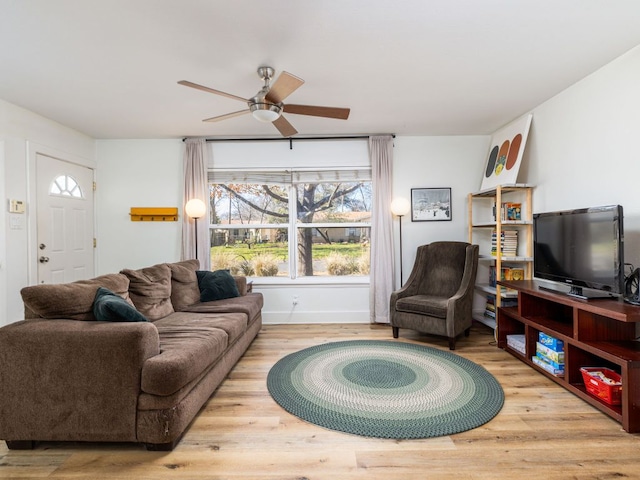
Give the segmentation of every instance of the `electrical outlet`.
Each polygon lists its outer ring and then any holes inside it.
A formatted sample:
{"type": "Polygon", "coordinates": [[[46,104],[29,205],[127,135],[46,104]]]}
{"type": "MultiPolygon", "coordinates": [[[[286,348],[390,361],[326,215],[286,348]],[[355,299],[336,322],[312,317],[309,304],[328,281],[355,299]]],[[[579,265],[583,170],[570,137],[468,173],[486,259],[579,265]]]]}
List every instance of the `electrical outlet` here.
{"type": "Polygon", "coordinates": [[[294,294],[292,302],[294,306],[298,304],[299,300],[299,298],[296,294],[295,296],[294,294]]]}

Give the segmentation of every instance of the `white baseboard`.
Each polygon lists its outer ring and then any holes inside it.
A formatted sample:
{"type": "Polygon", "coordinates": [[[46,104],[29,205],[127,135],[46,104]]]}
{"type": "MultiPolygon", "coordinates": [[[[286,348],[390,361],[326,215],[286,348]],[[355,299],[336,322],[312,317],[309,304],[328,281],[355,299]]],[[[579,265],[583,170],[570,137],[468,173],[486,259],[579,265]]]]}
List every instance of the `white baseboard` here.
{"type": "Polygon", "coordinates": [[[314,311],[267,311],[262,310],[263,324],[310,324],[333,323],[339,323],[344,324],[349,323],[368,324],[370,316],[369,311],[326,311],[322,312],[314,311]]]}

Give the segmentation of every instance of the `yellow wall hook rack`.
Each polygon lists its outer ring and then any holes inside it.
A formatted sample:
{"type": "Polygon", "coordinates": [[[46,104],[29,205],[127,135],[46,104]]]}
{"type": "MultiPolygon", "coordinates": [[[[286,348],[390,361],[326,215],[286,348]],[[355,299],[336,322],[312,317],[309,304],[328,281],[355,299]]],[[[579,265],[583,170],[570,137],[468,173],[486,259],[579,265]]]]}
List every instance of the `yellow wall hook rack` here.
{"type": "Polygon", "coordinates": [[[178,207],[131,207],[130,211],[131,221],[177,221],[178,217],[178,207]]]}

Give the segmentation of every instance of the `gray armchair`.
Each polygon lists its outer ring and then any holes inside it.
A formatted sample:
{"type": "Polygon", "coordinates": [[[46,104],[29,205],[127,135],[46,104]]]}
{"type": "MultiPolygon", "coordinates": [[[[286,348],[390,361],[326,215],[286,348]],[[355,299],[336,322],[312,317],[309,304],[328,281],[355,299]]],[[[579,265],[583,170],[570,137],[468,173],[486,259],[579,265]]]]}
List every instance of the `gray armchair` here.
{"type": "Polygon", "coordinates": [[[462,332],[468,337],[472,321],[472,312],[473,294],[478,262],[478,246],[463,242],[443,241],[418,247],[415,263],[409,278],[402,288],[392,293],[390,301],[390,317],[394,338],[398,338],[400,328],[412,329],[420,332],[448,337],[450,350],[454,350],[456,338],[462,332]]]}

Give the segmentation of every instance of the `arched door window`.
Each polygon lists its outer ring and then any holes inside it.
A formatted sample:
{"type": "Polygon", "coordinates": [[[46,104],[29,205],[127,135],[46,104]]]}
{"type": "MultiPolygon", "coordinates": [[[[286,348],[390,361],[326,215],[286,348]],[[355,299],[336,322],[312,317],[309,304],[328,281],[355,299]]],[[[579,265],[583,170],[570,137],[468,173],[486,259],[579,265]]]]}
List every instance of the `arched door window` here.
{"type": "Polygon", "coordinates": [[[84,195],[80,187],[77,182],[73,177],[66,175],[60,175],[53,181],[50,187],[49,194],[51,195],[72,197],[75,198],[84,198],[84,195]]]}

